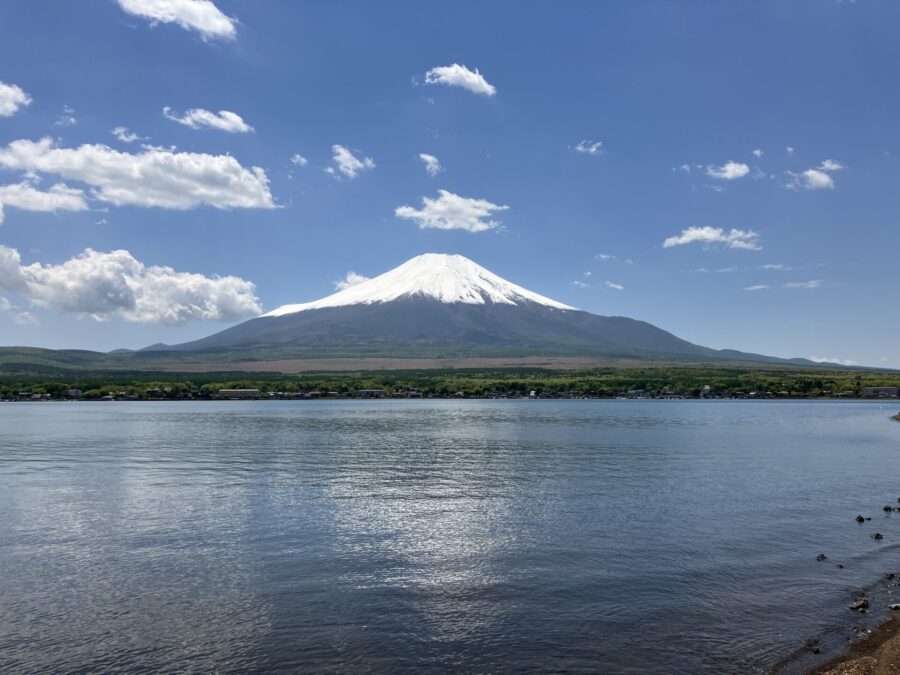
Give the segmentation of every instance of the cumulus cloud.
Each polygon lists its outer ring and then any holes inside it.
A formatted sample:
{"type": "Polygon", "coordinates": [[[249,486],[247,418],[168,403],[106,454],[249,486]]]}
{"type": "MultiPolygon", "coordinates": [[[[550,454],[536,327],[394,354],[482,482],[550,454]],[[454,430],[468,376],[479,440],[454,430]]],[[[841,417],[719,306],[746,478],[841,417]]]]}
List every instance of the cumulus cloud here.
{"type": "Polygon", "coordinates": [[[753,291],[768,290],[770,287],[764,284],[759,284],[755,285],[749,286],[743,290],[749,291],[753,291]]]}
{"type": "Polygon", "coordinates": [[[71,188],[63,183],[54,184],[47,192],[39,190],[26,180],[17,184],[0,185],[0,224],[4,218],[4,207],[9,206],[29,211],[44,212],[53,212],[58,210],[75,211],[82,211],[88,208],[82,190],[71,188]]]}
{"type": "Polygon", "coordinates": [[[0,117],[10,117],[24,107],[28,106],[32,101],[31,97],[18,86],[14,84],[8,84],[0,81],[0,117]]]}
{"type": "Polygon", "coordinates": [[[616,290],[620,290],[618,291],[624,290],[624,286],[620,284],[612,282],[613,281],[606,281],[605,286],[610,289],[616,290]]]}
{"type": "Polygon", "coordinates": [[[308,161],[305,157],[298,153],[295,153],[291,158],[291,162],[295,165],[303,167],[308,165],[308,161]]]}
{"type": "Polygon", "coordinates": [[[418,210],[410,206],[399,206],[395,211],[396,217],[413,220],[422,229],[430,228],[450,230],[457,229],[473,232],[481,232],[497,228],[501,223],[490,218],[494,213],[507,210],[508,206],[494,204],[484,199],[476,199],[463,197],[444,190],[438,190],[439,197],[435,199],[422,197],[423,207],[418,210]]]}
{"type": "Polygon", "coordinates": [[[349,271],[344,278],[335,282],[335,288],[338,290],[343,290],[350,287],[370,279],[353,271],[349,271]]]}
{"type": "Polygon", "coordinates": [[[804,189],[809,190],[834,189],[835,185],[834,179],[830,174],[845,168],[840,162],[830,159],[826,159],[817,167],[808,169],[800,173],[786,172],[790,179],[786,186],[788,189],[804,189]]]}
{"type": "Polygon", "coordinates": [[[353,152],[344,146],[335,143],[332,147],[334,167],[330,167],[326,170],[334,176],[336,171],[351,179],[355,178],[360,172],[375,168],[375,162],[369,157],[358,158],[353,152]]]}
{"type": "Polygon", "coordinates": [[[420,153],[419,156],[420,160],[424,163],[427,173],[431,176],[435,176],[443,170],[437,157],[426,153],[420,153]]]}
{"type": "Polygon", "coordinates": [[[19,252],[15,249],[0,245],[0,287],[22,295],[35,305],[63,312],[89,315],[97,321],[117,317],[133,322],[177,324],[193,320],[236,320],[258,315],[262,310],[256,297],[254,283],[233,276],[223,277],[181,272],[162,266],[146,266],[123,249],[105,253],[87,249],[81,254],[58,265],[22,264],[19,252]]]}
{"type": "Polygon", "coordinates": [[[709,226],[699,227],[694,226],[683,230],[679,235],[669,237],[662,243],[665,248],[694,243],[709,245],[721,244],[729,248],[751,250],[761,250],[758,233],[751,230],[742,230],[734,228],[727,232],[723,229],[709,226]]]}
{"type": "Polygon", "coordinates": [[[253,127],[247,124],[239,114],[226,110],[222,110],[217,113],[200,108],[190,109],[181,116],[166,105],[163,109],[163,115],[170,120],[193,129],[200,129],[204,128],[215,129],[231,133],[248,133],[254,131],[253,127]]]}
{"type": "Polygon", "coordinates": [[[706,167],[706,171],[707,175],[715,179],[722,180],[735,180],[743,177],[749,174],[750,168],[747,164],[729,161],[720,166],[710,165],[706,167]]]}
{"type": "Polygon", "coordinates": [[[783,287],[787,289],[815,289],[821,287],[823,282],[820,280],[808,280],[810,281],[796,282],[791,282],[785,283],[783,287]]]}
{"type": "Polygon", "coordinates": [[[124,143],[131,143],[140,140],[146,140],[135,133],[131,131],[126,127],[122,126],[119,126],[112,129],[110,133],[116,137],[120,141],[124,143]]]}
{"type": "Polygon", "coordinates": [[[93,197],[119,206],[124,205],[185,209],[205,204],[220,208],[275,208],[265,171],[260,167],[245,168],[232,156],[181,152],[149,147],[136,154],[118,151],[104,145],[83,145],[76,148],[57,148],[49,137],[38,141],[16,140],[0,150],[0,167],[55,174],[71,180],[83,181],[93,187],[93,197]]]}
{"type": "Polygon", "coordinates": [[[581,140],[574,148],[575,152],[595,156],[601,154],[602,150],[602,141],[581,140]]]}
{"type": "Polygon", "coordinates": [[[204,39],[215,38],[234,39],[236,35],[235,21],[221,12],[211,0],[118,0],[120,7],[128,13],[150,20],[152,25],[159,23],[175,23],[185,29],[198,31],[204,39]]]}
{"type": "Polygon", "coordinates": [[[430,69],[425,76],[425,84],[441,84],[460,87],[476,94],[491,96],[496,95],[496,88],[488,82],[477,68],[473,71],[462,65],[455,63],[449,66],[441,66],[430,69]]]}

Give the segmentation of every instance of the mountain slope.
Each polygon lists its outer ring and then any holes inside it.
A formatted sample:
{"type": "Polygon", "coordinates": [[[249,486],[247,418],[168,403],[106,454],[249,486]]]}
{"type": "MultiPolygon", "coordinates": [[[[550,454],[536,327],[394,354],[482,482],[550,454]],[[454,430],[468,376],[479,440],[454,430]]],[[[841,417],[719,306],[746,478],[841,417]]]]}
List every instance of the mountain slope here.
{"type": "Polygon", "coordinates": [[[507,281],[460,255],[424,254],[392,270],[317,301],[287,305],[206,338],[170,347],[156,345],[141,351],[146,354],[162,352],[203,355],[217,354],[227,359],[385,356],[402,357],[518,356],[586,356],[655,360],[785,362],[774,358],[732,351],[722,352],[695,345],[647,323],[623,317],[605,317],[578,310],[507,281]]]}

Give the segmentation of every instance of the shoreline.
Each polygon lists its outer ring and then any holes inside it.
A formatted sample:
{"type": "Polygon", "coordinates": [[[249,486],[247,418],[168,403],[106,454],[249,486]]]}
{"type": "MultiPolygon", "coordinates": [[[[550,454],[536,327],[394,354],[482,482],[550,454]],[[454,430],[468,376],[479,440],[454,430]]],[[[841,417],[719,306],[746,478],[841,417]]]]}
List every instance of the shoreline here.
{"type": "Polygon", "coordinates": [[[845,652],[808,671],[808,675],[891,675],[900,673],[900,617],[896,611],[873,628],[870,634],[862,640],[850,644],[845,652]]]}

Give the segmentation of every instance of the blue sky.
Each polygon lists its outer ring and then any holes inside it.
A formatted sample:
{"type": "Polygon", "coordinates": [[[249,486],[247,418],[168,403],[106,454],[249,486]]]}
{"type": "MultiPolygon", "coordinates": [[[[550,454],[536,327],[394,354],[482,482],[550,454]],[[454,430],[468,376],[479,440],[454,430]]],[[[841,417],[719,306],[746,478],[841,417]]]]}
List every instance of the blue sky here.
{"type": "Polygon", "coordinates": [[[10,0],[0,7],[0,172],[0,344],[107,349],[184,341],[211,333],[256,312],[328,295],[349,271],[372,277],[424,252],[461,253],[517,284],[591,312],[640,318],[702,345],[900,368],[898,289],[900,142],[900,4],[883,0],[628,2],[359,3],[159,0],[93,0],[75,3],[10,0]],[[430,175],[422,153],[438,158],[440,170],[430,175]]]}

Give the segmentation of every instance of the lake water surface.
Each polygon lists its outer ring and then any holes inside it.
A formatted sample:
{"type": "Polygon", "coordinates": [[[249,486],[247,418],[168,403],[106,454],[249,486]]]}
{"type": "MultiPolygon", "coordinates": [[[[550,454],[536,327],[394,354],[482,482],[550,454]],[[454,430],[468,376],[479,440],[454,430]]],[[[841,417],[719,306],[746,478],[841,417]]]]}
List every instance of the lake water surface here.
{"type": "Polygon", "coordinates": [[[900,570],[900,513],[885,514],[881,507],[900,498],[900,425],[888,419],[898,406],[863,402],[639,401],[325,401],[317,402],[69,403],[0,405],[0,671],[23,673],[108,671],[461,672],[558,671],[630,673],[763,673],[778,665],[795,672],[810,664],[803,642],[818,637],[829,652],[844,646],[853,629],[878,619],[892,591],[881,579],[887,570],[900,570]],[[855,587],[871,588],[874,612],[861,618],[846,609],[855,587]],[[861,525],[853,521],[858,512],[874,519],[861,525]]]}

